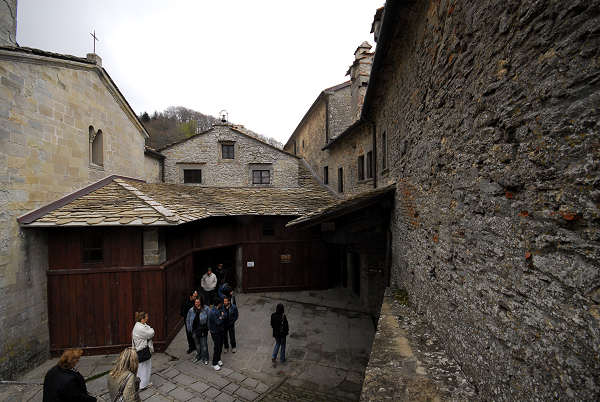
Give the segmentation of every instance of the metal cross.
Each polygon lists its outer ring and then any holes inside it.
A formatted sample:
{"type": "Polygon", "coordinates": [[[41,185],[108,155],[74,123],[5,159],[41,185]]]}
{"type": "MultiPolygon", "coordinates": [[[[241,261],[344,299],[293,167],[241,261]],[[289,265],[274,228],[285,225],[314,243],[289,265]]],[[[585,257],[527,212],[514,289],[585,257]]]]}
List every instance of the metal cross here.
{"type": "Polygon", "coordinates": [[[91,32],[90,34],[93,38],[93,52],[95,55],[95,45],[96,41],[100,41],[99,40],[96,36],[95,33],[95,29],[92,34],[91,32]]]}

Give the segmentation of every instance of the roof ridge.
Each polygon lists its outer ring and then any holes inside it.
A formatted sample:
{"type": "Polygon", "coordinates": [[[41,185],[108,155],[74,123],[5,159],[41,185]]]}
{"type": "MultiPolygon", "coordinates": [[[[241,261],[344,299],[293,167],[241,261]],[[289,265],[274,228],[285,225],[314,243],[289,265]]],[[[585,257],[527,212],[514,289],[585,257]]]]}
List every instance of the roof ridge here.
{"type": "Polygon", "coordinates": [[[160,214],[164,216],[167,222],[172,223],[176,223],[181,221],[181,217],[176,213],[162,204],[150,197],[140,190],[132,185],[121,179],[117,178],[112,180],[123,188],[131,192],[138,198],[155,210],[160,214]]]}

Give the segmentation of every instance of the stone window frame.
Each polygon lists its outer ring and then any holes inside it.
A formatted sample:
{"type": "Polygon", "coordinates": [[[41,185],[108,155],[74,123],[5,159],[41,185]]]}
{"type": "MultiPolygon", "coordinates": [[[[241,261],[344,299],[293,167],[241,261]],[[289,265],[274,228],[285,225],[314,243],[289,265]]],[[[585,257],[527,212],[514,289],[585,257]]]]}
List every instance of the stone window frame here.
{"type": "Polygon", "coordinates": [[[206,162],[176,162],[178,179],[176,183],[191,186],[200,186],[205,185],[206,181],[206,173],[207,173],[205,168],[206,162]],[[202,170],[202,183],[185,183],[184,176],[184,170],[202,170]]]}
{"type": "Polygon", "coordinates": [[[90,166],[97,168],[103,169],[104,163],[104,147],[103,145],[104,141],[104,137],[103,133],[101,129],[95,130],[91,124],[88,129],[89,139],[89,162],[90,166]]]}
{"type": "Polygon", "coordinates": [[[221,146],[220,153],[221,159],[225,161],[230,161],[235,160],[235,141],[227,140],[221,140],[219,142],[221,146]],[[231,158],[227,157],[225,157],[224,151],[226,146],[231,146],[232,148],[231,149],[232,153],[231,158]]]}
{"type": "MultiPolygon", "coordinates": [[[[274,177],[273,170],[273,163],[248,163],[249,177],[249,185],[255,187],[269,187],[273,186],[274,177]],[[254,183],[254,171],[269,171],[269,183],[254,183]]],[[[262,174],[261,179],[262,181],[262,174]]]]}

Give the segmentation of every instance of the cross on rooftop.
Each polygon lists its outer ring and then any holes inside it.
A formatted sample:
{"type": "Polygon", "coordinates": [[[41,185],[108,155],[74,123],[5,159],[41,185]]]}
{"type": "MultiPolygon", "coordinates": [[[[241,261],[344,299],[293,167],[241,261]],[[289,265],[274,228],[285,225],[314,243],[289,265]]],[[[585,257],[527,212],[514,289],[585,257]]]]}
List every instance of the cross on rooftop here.
{"type": "Polygon", "coordinates": [[[92,34],[91,32],[90,34],[93,38],[93,52],[95,55],[95,45],[96,41],[100,41],[99,40],[95,34],[95,29],[92,34]]]}

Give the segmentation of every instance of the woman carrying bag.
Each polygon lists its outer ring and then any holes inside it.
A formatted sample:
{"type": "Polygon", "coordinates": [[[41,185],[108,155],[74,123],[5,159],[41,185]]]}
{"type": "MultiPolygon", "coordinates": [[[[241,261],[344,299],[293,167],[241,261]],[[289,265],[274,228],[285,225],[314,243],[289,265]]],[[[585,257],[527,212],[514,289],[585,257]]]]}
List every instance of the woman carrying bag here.
{"type": "Polygon", "coordinates": [[[136,374],[139,367],[137,353],[134,348],[126,348],[120,355],[115,365],[107,377],[107,384],[111,402],[141,402],[139,394],[139,380],[136,374]]]}
{"type": "Polygon", "coordinates": [[[148,320],[148,314],[145,312],[136,312],[136,322],[132,332],[132,344],[137,352],[139,364],[137,375],[140,379],[140,391],[152,385],[150,382],[151,370],[151,355],[154,351],[152,340],[155,334],[154,329],[147,324],[148,320]]]}

